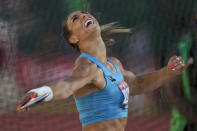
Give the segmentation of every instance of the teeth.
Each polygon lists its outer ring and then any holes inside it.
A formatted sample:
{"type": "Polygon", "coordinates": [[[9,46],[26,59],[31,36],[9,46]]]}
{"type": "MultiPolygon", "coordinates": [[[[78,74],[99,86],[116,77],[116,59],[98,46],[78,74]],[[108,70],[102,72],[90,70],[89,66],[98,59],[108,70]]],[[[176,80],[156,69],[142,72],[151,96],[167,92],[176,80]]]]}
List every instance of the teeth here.
{"type": "Polygon", "coordinates": [[[89,19],[89,21],[88,19],[85,23],[85,27],[87,27],[89,22],[91,22],[92,25],[93,23],[93,21],[89,19]]]}

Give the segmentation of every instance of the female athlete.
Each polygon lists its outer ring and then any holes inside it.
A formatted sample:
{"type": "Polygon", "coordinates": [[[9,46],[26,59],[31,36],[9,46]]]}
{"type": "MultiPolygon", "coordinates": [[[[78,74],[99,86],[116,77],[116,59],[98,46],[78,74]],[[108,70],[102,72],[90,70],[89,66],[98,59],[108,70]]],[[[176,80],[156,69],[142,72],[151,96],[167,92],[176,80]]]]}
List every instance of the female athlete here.
{"type": "Polygon", "coordinates": [[[187,68],[188,64],[185,64],[181,57],[174,56],[170,58],[167,66],[155,72],[139,76],[135,76],[131,71],[124,69],[121,63],[118,59],[113,57],[107,58],[106,53],[106,47],[101,35],[101,29],[96,19],[88,13],[80,11],[75,11],[69,15],[63,24],[63,35],[66,41],[73,46],[78,48],[81,54],[76,61],[72,74],[67,78],[54,84],[30,90],[22,99],[17,107],[18,111],[27,111],[27,109],[22,109],[19,107],[23,106],[26,101],[33,97],[37,97],[46,93],[50,94],[42,101],[46,101],[58,99],[64,99],[72,95],[74,96],[80,119],[83,131],[124,131],[127,122],[128,110],[128,102],[129,96],[140,94],[152,91],[160,86],[175,76],[180,74],[187,68]]]}

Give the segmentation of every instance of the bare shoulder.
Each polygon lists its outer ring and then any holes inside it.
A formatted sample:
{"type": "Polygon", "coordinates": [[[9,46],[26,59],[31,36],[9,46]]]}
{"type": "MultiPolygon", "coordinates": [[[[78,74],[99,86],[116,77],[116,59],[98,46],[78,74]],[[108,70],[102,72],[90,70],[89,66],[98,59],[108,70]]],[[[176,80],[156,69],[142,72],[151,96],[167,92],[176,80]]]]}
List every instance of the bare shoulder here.
{"type": "Polygon", "coordinates": [[[114,57],[109,57],[119,68],[121,72],[122,72],[124,77],[127,77],[132,78],[130,77],[135,78],[135,74],[132,72],[128,70],[124,69],[124,68],[120,60],[114,57]]]}
{"type": "Polygon", "coordinates": [[[97,70],[97,66],[89,60],[85,58],[79,58],[75,61],[75,65],[72,73],[72,76],[80,76],[84,77],[82,76],[87,76],[93,74],[95,74],[93,73],[97,70]]]}
{"type": "Polygon", "coordinates": [[[121,62],[118,58],[114,57],[109,57],[110,61],[111,59],[120,69],[122,73],[124,70],[123,66],[121,62]]]}

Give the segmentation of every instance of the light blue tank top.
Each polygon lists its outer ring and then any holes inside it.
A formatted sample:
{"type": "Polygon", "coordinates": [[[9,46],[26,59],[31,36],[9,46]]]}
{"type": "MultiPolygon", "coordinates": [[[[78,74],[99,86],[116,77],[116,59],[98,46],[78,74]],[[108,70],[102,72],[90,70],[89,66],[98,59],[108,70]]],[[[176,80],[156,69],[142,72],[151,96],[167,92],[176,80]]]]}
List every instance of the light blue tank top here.
{"type": "Polygon", "coordinates": [[[104,89],[98,91],[90,94],[86,96],[78,98],[74,97],[77,107],[79,114],[80,120],[83,126],[108,120],[116,119],[129,116],[128,115],[128,109],[121,108],[124,98],[124,96],[120,89],[117,85],[120,82],[124,80],[124,79],[117,65],[113,63],[109,58],[108,61],[109,62],[115,66],[116,71],[117,72],[113,73],[105,66],[99,61],[97,60],[92,56],[88,54],[84,53],[80,54],[80,58],[86,58],[97,65],[98,67],[102,69],[106,81],[106,85],[104,89]]]}

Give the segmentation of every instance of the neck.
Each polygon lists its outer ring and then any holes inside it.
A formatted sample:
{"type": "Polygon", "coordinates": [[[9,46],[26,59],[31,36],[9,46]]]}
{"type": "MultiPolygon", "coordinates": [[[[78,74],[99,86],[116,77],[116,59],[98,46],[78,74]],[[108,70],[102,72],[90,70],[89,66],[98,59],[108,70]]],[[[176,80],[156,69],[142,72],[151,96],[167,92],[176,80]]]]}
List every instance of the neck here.
{"type": "Polygon", "coordinates": [[[84,41],[78,44],[81,53],[87,53],[91,55],[101,62],[104,63],[108,62],[107,61],[106,56],[106,47],[101,37],[97,37],[97,38],[92,40],[86,41],[84,41]]]}

